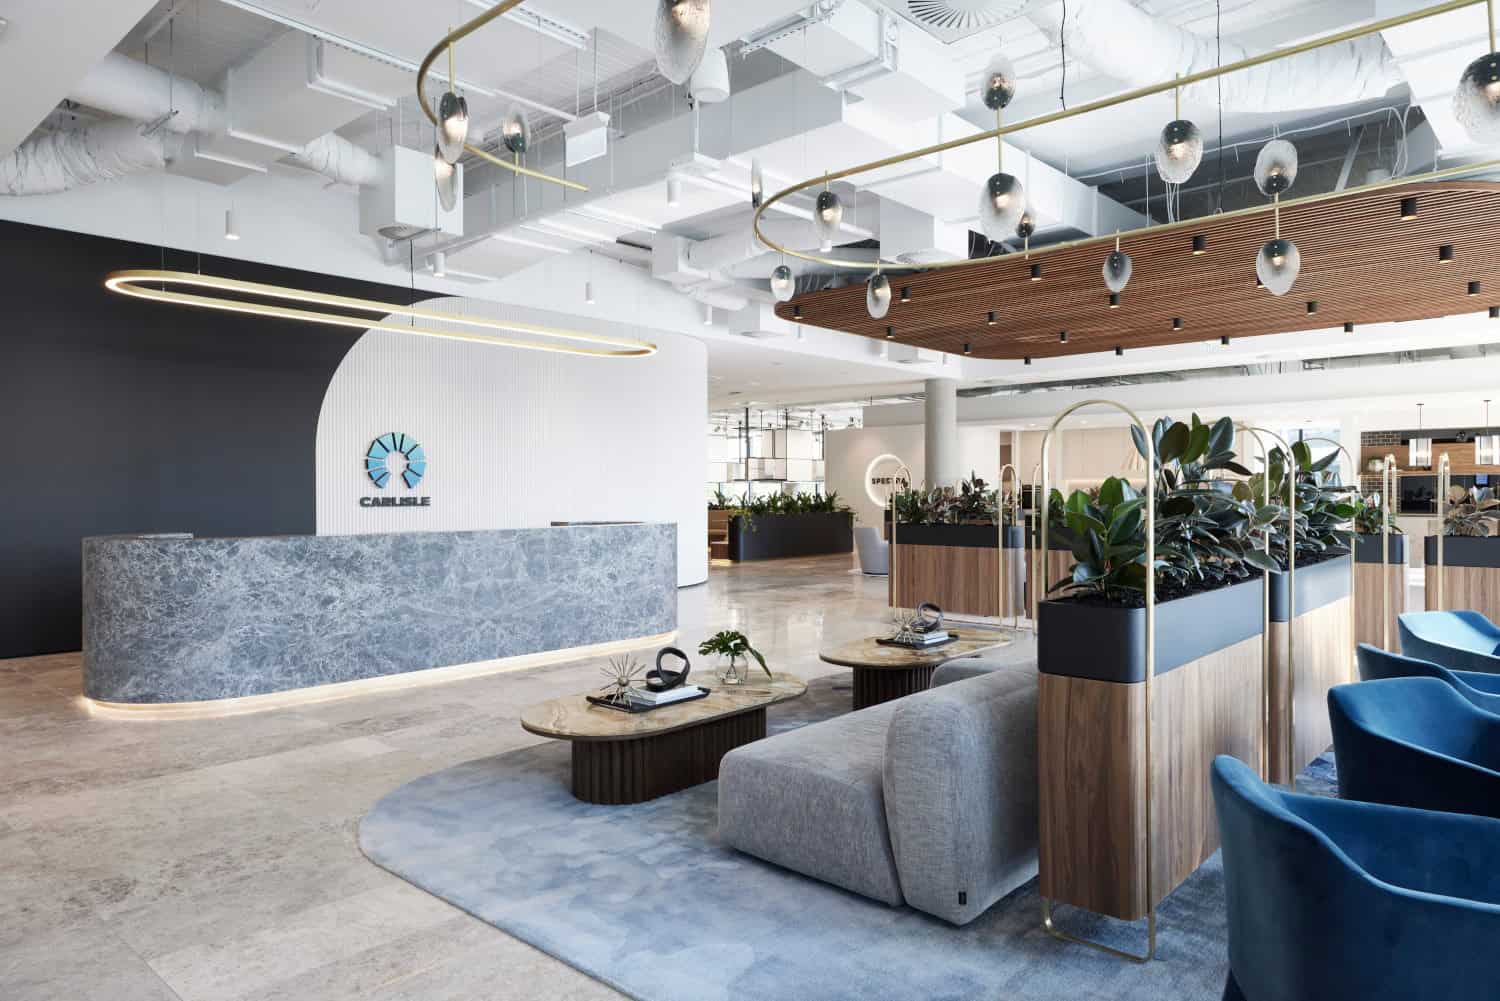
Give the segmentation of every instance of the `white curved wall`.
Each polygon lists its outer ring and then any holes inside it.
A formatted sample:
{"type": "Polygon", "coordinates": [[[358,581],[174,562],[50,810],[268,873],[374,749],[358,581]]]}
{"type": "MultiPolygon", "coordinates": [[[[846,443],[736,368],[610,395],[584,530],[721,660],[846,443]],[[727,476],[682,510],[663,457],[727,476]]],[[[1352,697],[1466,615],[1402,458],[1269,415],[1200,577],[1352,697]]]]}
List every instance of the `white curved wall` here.
{"type": "Polygon", "coordinates": [[[317,532],[321,534],[542,527],[551,521],[638,520],[675,522],[678,526],[678,574],[680,586],[706,581],[706,513],[701,485],[706,456],[706,352],[702,343],[690,338],[469,299],[447,298],[425,304],[430,308],[585,329],[655,341],[659,353],[646,359],[609,360],[521,350],[378,331],[364,333],[342,362],[324,398],[317,430],[317,532]],[[395,483],[379,491],[364,475],[363,456],[373,438],[395,430],[420,441],[429,462],[422,483],[413,491],[395,483]],[[430,496],[429,507],[361,508],[360,497],[430,496]]]}

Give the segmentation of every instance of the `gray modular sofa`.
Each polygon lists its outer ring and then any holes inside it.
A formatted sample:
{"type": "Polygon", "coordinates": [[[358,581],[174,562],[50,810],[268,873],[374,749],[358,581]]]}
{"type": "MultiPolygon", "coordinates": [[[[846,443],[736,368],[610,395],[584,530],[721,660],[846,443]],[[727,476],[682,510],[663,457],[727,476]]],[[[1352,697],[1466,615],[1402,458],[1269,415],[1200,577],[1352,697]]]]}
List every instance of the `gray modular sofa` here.
{"type": "Polygon", "coordinates": [[[755,742],[729,752],[720,764],[719,835],[728,846],[895,907],[904,903],[961,926],[1037,873],[1036,669],[1033,663],[1000,665],[972,659],[936,676],[929,690],[755,742]]]}

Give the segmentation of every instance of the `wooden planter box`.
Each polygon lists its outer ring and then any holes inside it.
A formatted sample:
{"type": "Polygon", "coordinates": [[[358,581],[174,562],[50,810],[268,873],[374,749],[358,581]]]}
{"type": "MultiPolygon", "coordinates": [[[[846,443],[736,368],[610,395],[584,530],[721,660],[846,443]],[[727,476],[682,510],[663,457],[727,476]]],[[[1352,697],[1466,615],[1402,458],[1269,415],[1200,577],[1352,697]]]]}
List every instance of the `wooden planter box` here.
{"type": "Polygon", "coordinates": [[[1270,781],[1285,784],[1333,743],[1327,708],[1327,692],[1332,686],[1358,680],[1353,667],[1353,641],[1349,622],[1350,580],[1350,557],[1343,557],[1295,569],[1295,619],[1289,623],[1292,595],[1285,572],[1270,574],[1270,608],[1268,630],[1270,653],[1270,781]],[[1289,659],[1295,671],[1294,695],[1294,760],[1288,765],[1286,744],[1288,667],[1289,659]]]}
{"type": "Polygon", "coordinates": [[[1026,560],[1023,527],[1007,525],[1005,544],[1008,574],[1003,601],[998,593],[999,563],[997,556],[998,527],[991,525],[946,524],[934,525],[901,525],[897,525],[888,592],[893,607],[911,608],[924,601],[936,604],[946,612],[979,616],[1011,616],[1024,613],[1026,560]]]}
{"type": "Polygon", "coordinates": [[[1389,565],[1382,570],[1382,544],[1380,535],[1359,535],[1355,541],[1356,619],[1355,643],[1367,643],[1379,648],[1393,649],[1399,645],[1397,623],[1397,616],[1406,610],[1405,563],[1407,555],[1405,536],[1392,534],[1390,538],[1389,565]],[[1389,616],[1382,623],[1382,576],[1389,601],[1389,616]]]}
{"type": "Polygon", "coordinates": [[[729,520],[729,559],[737,561],[748,561],[781,558],[846,553],[853,552],[853,515],[848,512],[831,513],[769,514],[754,517],[752,527],[744,516],[735,516],[729,520]]]}
{"type": "Polygon", "coordinates": [[[1039,607],[1038,640],[1039,697],[1040,891],[1049,898],[1126,920],[1140,919],[1216,850],[1219,844],[1209,784],[1209,768],[1215,754],[1229,754],[1257,766],[1261,758],[1263,579],[1258,575],[1248,582],[1159,604],[1156,611],[1156,667],[1152,689],[1152,893],[1148,896],[1145,864],[1146,820],[1143,801],[1147,766],[1144,750],[1145,701],[1144,610],[1045,600],[1039,607]]]}
{"type": "MultiPolygon", "coordinates": [[[[1447,609],[1465,609],[1479,612],[1494,622],[1500,622],[1500,537],[1444,537],[1443,607],[1447,609]]],[[[1424,539],[1425,585],[1425,600],[1428,611],[1437,609],[1437,587],[1438,573],[1435,535],[1424,539]]]]}

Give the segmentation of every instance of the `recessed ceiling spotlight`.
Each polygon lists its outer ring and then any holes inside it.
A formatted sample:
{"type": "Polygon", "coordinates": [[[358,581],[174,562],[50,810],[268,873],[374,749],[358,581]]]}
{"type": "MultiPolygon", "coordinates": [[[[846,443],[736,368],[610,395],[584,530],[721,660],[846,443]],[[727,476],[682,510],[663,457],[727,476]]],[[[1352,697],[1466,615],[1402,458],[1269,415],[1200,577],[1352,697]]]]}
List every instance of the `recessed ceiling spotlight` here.
{"type": "Polygon", "coordinates": [[[996,312],[992,310],[987,313],[986,325],[993,326],[997,324],[996,312]]]}
{"type": "Polygon", "coordinates": [[[968,355],[972,353],[972,349],[971,344],[966,342],[963,346],[963,354],[968,355]]]}
{"type": "Polygon", "coordinates": [[[1308,315],[1315,315],[1318,311],[1318,302],[1315,300],[1310,300],[1306,302],[1306,311],[1308,315]]]}
{"type": "Polygon", "coordinates": [[[1444,244],[1439,247],[1438,258],[1440,262],[1451,262],[1455,256],[1452,244],[1444,244]]]}
{"type": "Polygon", "coordinates": [[[1068,331],[1062,330],[1059,334],[1059,343],[1066,343],[1068,340],[1068,331]]]}
{"type": "Polygon", "coordinates": [[[1032,357],[1028,355],[1024,357],[1023,361],[1025,365],[1030,366],[1032,363],[1032,357]]]}
{"type": "Polygon", "coordinates": [[[802,306],[796,303],[793,307],[793,315],[795,319],[801,319],[803,315],[802,306]]]}
{"type": "Polygon", "coordinates": [[[1115,356],[1123,356],[1124,351],[1122,346],[1117,345],[1114,350],[1115,356]]]}
{"type": "Polygon", "coordinates": [[[1467,295],[1471,297],[1479,295],[1481,288],[1481,283],[1478,281],[1469,281],[1467,287],[1467,295]]]}
{"type": "Polygon", "coordinates": [[[895,335],[894,332],[894,327],[891,325],[887,325],[885,329],[886,329],[886,339],[893,339],[895,335]]]}
{"type": "Polygon", "coordinates": [[[900,302],[905,303],[909,303],[911,299],[910,290],[909,286],[903,286],[901,289],[900,298],[900,302]]]}
{"type": "Polygon", "coordinates": [[[1108,298],[1108,304],[1110,309],[1115,309],[1119,307],[1120,303],[1120,297],[1119,293],[1111,292],[1108,298]]]}
{"type": "Polygon", "coordinates": [[[1206,250],[1206,235],[1199,234],[1192,237],[1192,255],[1202,255],[1206,250]]]}
{"type": "Polygon", "coordinates": [[[1220,344],[1223,346],[1229,346],[1230,342],[1230,337],[1226,335],[1220,337],[1220,344]]]}
{"type": "Polygon", "coordinates": [[[1346,321],[1343,325],[1343,329],[1346,334],[1353,333],[1355,329],[1354,323],[1350,321],[1346,321]]]}
{"type": "Polygon", "coordinates": [[[1036,282],[1041,280],[1041,267],[1040,263],[1034,263],[1030,265],[1029,273],[1030,281],[1036,282]]]}
{"type": "Polygon", "coordinates": [[[1183,320],[1179,317],[1174,317],[1172,320],[1171,329],[1174,331],[1181,331],[1183,328],[1183,320]]]}
{"type": "Polygon", "coordinates": [[[1409,196],[1401,199],[1400,204],[1400,219],[1405,221],[1415,219],[1418,212],[1418,202],[1416,196],[1409,196]]]}

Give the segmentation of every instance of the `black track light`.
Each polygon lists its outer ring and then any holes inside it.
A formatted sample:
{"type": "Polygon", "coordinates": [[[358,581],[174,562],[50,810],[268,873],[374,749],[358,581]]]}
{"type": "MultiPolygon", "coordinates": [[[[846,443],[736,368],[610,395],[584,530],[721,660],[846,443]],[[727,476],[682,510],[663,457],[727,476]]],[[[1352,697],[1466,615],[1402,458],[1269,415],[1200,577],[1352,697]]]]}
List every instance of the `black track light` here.
{"type": "Polygon", "coordinates": [[[1490,306],[1488,312],[1489,318],[1494,319],[1500,318],[1500,306],[1490,306]]]}
{"type": "Polygon", "coordinates": [[[1066,343],[1068,340],[1068,333],[1065,329],[1059,332],[1059,343],[1066,343]]]}
{"type": "Polygon", "coordinates": [[[1032,357],[1028,355],[1024,357],[1023,361],[1026,366],[1030,366],[1032,363],[1032,357]]]}
{"type": "Polygon", "coordinates": [[[892,325],[887,325],[885,329],[886,329],[886,339],[892,339],[895,337],[894,328],[892,325]]]}
{"type": "Polygon", "coordinates": [[[1454,250],[1452,244],[1444,244],[1439,247],[1438,258],[1440,262],[1451,262],[1454,258],[1454,250]]]}
{"type": "Polygon", "coordinates": [[[1220,337],[1220,342],[1222,346],[1229,346],[1230,342],[1229,336],[1225,335],[1220,337]]]}
{"type": "Polygon", "coordinates": [[[1124,352],[1123,347],[1119,345],[1117,345],[1114,350],[1115,356],[1123,356],[1124,352]]]}
{"type": "Polygon", "coordinates": [[[910,288],[906,286],[901,287],[900,300],[901,303],[910,303],[910,288]]]}
{"type": "Polygon", "coordinates": [[[1480,294],[1481,288],[1481,283],[1478,281],[1469,281],[1467,287],[1467,295],[1472,297],[1480,294]]]}
{"type": "Polygon", "coordinates": [[[1206,235],[1199,234],[1192,237],[1192,255],[1202,255],[1206,250],[1206,235]]]}
{"type": "Polygon", "coordinates": [[[1040,263],[1033,263],[1030,267],[1029,275],[1032,282],[1036,282],[1041,280],[1041,267],[1040,263]]]}
{"type": "Polygon", "coordinates": [[[793,306],[793,317],[800,320],[802,317],[802,308],[800,304],[793,306]]]}
{"type": "Polygon", "coordinates": [[[971,344],[966,342],[963,346],[963,352],[965,355],[969,355],[972,353],[972,349],[971,344]]]}
{"type": "Polygon", "coordinates": [[[1413,196],[1404,197],[1400,202],[1400,219],[1405,220],[1410,220],[1416,218],[1418,210],[1417,198],[1413,196]]]}
{"type": "Polygon", "coordinates": [[[1315,300],[1310,300],[1306,302],[1306,311],[1308,315],[1315,315],[1318,311],[1318,302],[1315,300]]]}
{"type": "Polygon", "coordinates": [[[1354,322],[1346,321],[1343,325],[1343,329],[1346,334],[1353,333],[1355,328],[1354,322]]]}
{"type": "Polygon", "coordinates": [[[987,314],[986,324],[989,326],[993,326],[997,324],[996,311],[990,310],[987,314]]]}
{"type": "Polygon", "coordinates": [[[1120,304],[1120,294],[1111,292],[1108,300],[1109,308],[1114,309],[1118,308],[1120,304]]]}
{"type": "Polygon", "coordinates": [[[1183,320],[1179,317],[1174,317],[1172,320],[1171,329],[1174,331],[1181,331],[1183,328],[1183,320]]]}

